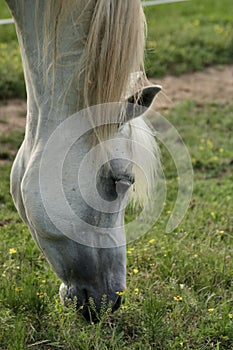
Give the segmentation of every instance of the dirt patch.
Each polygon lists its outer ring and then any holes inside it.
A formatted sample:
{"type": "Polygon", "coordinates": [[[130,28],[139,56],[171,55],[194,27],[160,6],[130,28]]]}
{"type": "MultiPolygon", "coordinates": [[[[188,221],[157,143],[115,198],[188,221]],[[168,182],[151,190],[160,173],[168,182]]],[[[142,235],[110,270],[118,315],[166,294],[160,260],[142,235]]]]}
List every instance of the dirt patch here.
{"type": "Polygon", "coordinates": [[[222,66],[211,68],[209,68],[202,72],[198,72],[190,74],[185,74],[178,77],[170,76],[160,79],[151,79],[152,82],[163,86],[163,93],[160,93],[155,103],[155,108],[169,108],[181,101],[188,99],[192,99],[200,105],[205,105],[203,104],[212,102],[221,103],[228,103],[233,101],[233,64],[228,66],[222,66]]]}
{"type": "Polygon", "coordinates": [[[26,101],[17,99],[13,99],[15,100],[9,100],[5,102],[0,105],[0,135],[4,133],[7,133],[14,129],[24,129],[26,121],[26,101]]]}
{"type": "MultiPolygon", "coordinates": [[[[178,102],[188,99],[192,99],[200,105],[211,102],[224,103],[228,103],[233,101],[233,65],[221,66],[207,69],[202,72],[198,72],[190,74],[185,74],[178,77],[172,76],[167,76],[161,79],[151,79],[151,83],[159,84],[163,86],[163,91],[158,95],[154,106],[156,109],[171,108],[178,102]]],[[[16,99],[18,100],[10,100],[5,103],[0,105],[0,134],[6,133],[14,129],[22,129],[25,127],[26,105],[25,101],[16,99]]]]}

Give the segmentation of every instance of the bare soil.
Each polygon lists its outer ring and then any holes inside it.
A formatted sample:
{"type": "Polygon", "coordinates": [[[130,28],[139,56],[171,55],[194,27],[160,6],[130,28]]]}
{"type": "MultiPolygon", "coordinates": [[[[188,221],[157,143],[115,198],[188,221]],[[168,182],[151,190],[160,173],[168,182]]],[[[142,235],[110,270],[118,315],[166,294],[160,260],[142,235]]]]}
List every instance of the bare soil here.
{"type": "MultiPolygon", "coordinates": [[[[220,66],[206,69],[205,71],[182,75],[177,77],[173,76],[166,76],[165,78],[157,79],[151,79],[151,82],[157,84],[162,85],[163,90],[158,96],[155,102],[154,107],[157,109],[164,109],[171,108],[176,104],[187,99],[191,99],[200,105],[213,102],[218,103],[229,103],[233,101],[233,65],[226,66],[220,66]]],[[[15,99],[0,104],[0,134],[6,133],[14,129],[22,129],[25,127],[26,105],[26,101],[15,99]]]]}
{"type": "Polygon", "coordinates": [[[170,108],[183,100],[190,99],[194,101],[199,105],[203,105],[207,103],[231,103],[233,100],[233,64],[228,66],[221,66],[209,68],[202,72],[197,72],[189,74],[185,74],[177,77],[173,76],[167,76],[162,79],[152,79],[151,81],[156,84],[162,85],[163,91],[158,96],[155,102],[155,108],[170,108]]]}

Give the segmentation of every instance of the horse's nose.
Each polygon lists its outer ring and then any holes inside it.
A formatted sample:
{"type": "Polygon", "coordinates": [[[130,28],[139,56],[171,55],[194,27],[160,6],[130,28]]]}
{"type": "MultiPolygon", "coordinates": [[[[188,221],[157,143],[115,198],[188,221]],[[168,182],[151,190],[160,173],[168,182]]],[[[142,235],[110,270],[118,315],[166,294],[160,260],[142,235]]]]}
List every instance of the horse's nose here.
{"type": "MultiPolygon", "coordinates": [[[[92,322],[96,323],[100,321],[101,316],[100,316],[102,312],[100,311],[104,311],[104,308],[109,307],[107,306],[111,307],[111,311],[113,312],[117,310],[121,305],[122,300],[121,296],[116,296],[114,302],[110,300],[107,301],[107,304],[101,302],[101,303],[97,301],[93,298],[92,297],[87,300],[85,304],[80,307],[79,308],[79,309],[81,313],[88,322],[92,322]],[[93,303],[91,301],[92,299],[93,303]]],[[[104,300],[104,299],[105,298],[101,299],[104,300]]]]}
{"type": "MultiPolygon", "coordinates": [[[[119,292],[114,292],[112,291],[108,293],[104,294],[95,292],[92,290],[91,292],[84,288],[80,289],[73,286],[68,287],[63,283],[60,288],[60,295],[62,302],[66,305],[67,300],[72,300],[76,299],[76,307],[78,311],[82,314],[87,321],[96,322],[100,321],[101,315],[104,310],[111,308],[112,312],[116,311],[120,306],[122,301],[121,295],[119,295],[119,292]]],[[[119,290],[124,290],[123,288],[119,290]]]]}

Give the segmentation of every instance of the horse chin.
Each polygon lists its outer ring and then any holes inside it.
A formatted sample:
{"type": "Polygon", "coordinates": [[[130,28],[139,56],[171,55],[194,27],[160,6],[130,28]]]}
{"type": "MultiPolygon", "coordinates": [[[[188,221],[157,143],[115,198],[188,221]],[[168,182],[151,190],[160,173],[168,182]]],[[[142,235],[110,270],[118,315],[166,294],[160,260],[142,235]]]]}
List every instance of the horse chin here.
{"type": "MultiPolygon", "coordinates": [[[[81,299],[74,287],[68,287],[62,282],[59,292],[61,301],[63,305],[68,306],[73,303],[74,303],[77,310],[79,314],[83,316],[87,322],[92,322],[97,323],[101,320],[101,316],[102,310],[106,309],[106,303],[104,304],[104,308],[100,301],[96,301],[95,298],[91,297],[88,300],[87,296],[82,296],[81,299]]],[[[122,300],[121,296],[116,296],[114,302],[110,300],[107,301],[107,309],[111,308],[111,311],[114,312],[121,307],[122,300]]],[[[101,299],[104,300],[104,297],[101,299]]]]}

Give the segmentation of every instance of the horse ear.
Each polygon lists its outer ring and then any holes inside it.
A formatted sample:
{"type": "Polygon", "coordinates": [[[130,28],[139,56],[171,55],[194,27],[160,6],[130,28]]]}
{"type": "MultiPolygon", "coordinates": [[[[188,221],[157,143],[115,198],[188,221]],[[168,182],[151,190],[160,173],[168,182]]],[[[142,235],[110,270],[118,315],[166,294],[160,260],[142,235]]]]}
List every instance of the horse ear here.
{"type": "Polygon", "coordinates": [[[143,88],[143,90],[138,92],[134,95],[128,98],[128,103],[127,107],[126,116],[127,121],[128,121],[145,113],[146,108],[148,108],[151,106],[154,99],[158,92],[161,91],[162,87],[158,85],[153,85],[143,88]]]}

